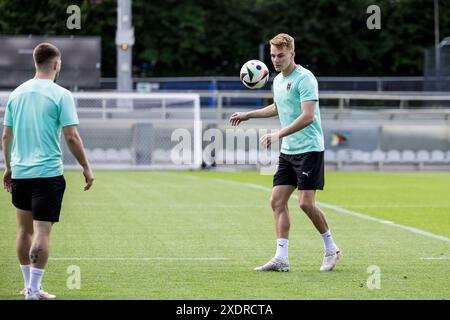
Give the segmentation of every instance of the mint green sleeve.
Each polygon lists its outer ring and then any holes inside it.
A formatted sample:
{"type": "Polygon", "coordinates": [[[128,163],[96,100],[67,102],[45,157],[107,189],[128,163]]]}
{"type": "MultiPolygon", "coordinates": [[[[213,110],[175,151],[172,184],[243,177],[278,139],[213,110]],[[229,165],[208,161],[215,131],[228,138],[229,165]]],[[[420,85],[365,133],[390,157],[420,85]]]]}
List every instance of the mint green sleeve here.
{"type": "Polygon", "coordinates": [[[75,103],[73,96],[70,92],[67,92],[61,97],[59,105],[60,109],[60,116],[59,120],[62,127],[73,125],[77,125],[80,123],[79,122],[76,110],[75,103]]]}
{"type": "Polygon", "coordinates": [[[300,100],[301,102],[314,100],[318,102],[318,84],[316,79],[313,74],[308,74],[300,80],[299,85],[300,100]]]}

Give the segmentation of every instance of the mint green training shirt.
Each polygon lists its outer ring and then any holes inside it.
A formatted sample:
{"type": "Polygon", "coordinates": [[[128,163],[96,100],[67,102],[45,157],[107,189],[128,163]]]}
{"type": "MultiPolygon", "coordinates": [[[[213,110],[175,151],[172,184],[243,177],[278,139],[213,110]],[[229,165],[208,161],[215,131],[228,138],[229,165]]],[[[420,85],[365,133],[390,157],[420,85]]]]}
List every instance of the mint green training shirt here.
{"type": "Polygon", "coordinates": [[[13,179],[42,178],[59,176],[63,174],[62,154],[60,145],[61,131],[62,127],[79,124],[73,96],[69,91],[50,80],[44,79],[32,79],[23,83],[10,94],[5,113],[4,125],[12,127],[13,137],[11,152],[11,170],[13,179]]]}
{"type": "Polygon", "coordinates": [[[313,123],[301,130],[283,138],[281,148],[281,152],[285,154],[298,154],[315,151],[324,151],[324,139],[321,124],[318,96],[318,84],[314,75],[307,69],[298,64],[296,68],[285,78],[281,72],[274,78],[273,88],[274,98],[282,128],[288,127],[293,122],[301,115],[301,103],[305,101],[316,101],[315,115],[313,123]]]}

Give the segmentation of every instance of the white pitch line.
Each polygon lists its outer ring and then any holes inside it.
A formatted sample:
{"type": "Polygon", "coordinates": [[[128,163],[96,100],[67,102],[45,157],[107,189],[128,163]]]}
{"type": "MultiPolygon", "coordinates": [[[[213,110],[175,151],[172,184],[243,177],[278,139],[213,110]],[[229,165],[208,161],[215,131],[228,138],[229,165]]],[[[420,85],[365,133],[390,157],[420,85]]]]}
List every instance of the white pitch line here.
{"type": "Polygon", "coordinates": [[[444,236],[438,235],[425,231],[415,228],[399,224],[393,223],[393,222],[375,218],[356,212],[352,211],[336,206],[321,202],[317,202],[319,206],[331,209],[338,212],[363,219],[372,221],[384,224],[389,226],[398,228],[402,229],[418,234],[450,243],[450,238],[444,236]]]}
{"type": "Polygon", "coordinates": [[[440,256],[436,257],[422,257],[419,259],[424,260],[450,260],[450,256],[440,256]]]}
{"type": "Polygon", "coordinates": [[[350,208],[401,208],[449,208],[450,206],[450,205],[408,205],[404,204],[394,205],[359,205],[345,204],[341,204],[338,206],[345,208],[345,207],[350,208]]]}
{"type": "Polygon", "coordinates": [[[181,261],[185,260],[198,261],[219,261],[228,260],[228,258],[220,257],[140,257],[142,258],[136,257],[50,257],[49,260],[70,261],[84,261],[82,260],[91,261],[152,261],[154,260],[159,261],[163,260],[174,261],[181,261]]]}
{"type": "MultiPolygon", "coordinates": [[[[376,218],[357,212],[348,210],[337,206],[322,202],[316,202],[321,207],[331,209],[337,212],[355,217],[362,219],[371,221],[383,224],[389,226],[401,229],[417,234],[431,238],[443,241],[450,243],[450,238],[444,236],[438,235],[425,231],[415,228],[407,226],[376,218]]],[[[219,182],[232,184],[236,185],[245,186],[251,188],[265,191],[272,192],[272,188],[270,188],[254,184],[233,181],[215,178],[205,178],[205,179],[218,181],[219,182]]],[[[297,200],[294,195],[290,198],[297,200]]]]}

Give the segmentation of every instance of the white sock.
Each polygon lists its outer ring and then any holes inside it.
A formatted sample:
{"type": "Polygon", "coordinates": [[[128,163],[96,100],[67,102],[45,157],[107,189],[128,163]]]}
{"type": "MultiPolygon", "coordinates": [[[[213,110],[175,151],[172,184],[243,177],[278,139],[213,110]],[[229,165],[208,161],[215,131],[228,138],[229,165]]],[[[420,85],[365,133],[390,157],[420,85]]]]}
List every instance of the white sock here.
{"type": "Polygon", "coordinates": [[[33,292],[39,291],[40,289],[41,280],[43,276],[45,270],[43,269],[35,268],[31,267],[30,270],[30,276],[31,274],[30,281],[30,290],[33,292]]]}
{"type": "Polygon", "coordinates": [[[329,230],[321,235],[323,239],[325,251],[328,253],[332,253],[336,252],[338,248],[334,241],[330,230],[329,230]]]}
{"type": "Polygon", "coordinates": [[[20,265],[21,270],[23,275],[24,283],[24,288],[28,289],[29,288],[30,278],[30,269],[31,265],[20,265]]]}
{"type": "Polygon", "coordinates": [[[284,238],[281,238],[277,239],[277,248],[275,257],[279,259],[283,259],[288,258],[288,246],[289,240],[284,238]]]}

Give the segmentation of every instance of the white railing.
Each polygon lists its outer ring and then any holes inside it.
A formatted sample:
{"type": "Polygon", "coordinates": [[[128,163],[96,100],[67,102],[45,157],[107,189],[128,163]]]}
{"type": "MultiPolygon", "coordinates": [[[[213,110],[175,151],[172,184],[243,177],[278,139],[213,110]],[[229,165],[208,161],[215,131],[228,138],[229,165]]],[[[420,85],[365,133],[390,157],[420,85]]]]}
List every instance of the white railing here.
{"type": "MultiPolygon", "coordinates": [[[[333,92],[324,91],[319,93],[319,99],[337,100],[337,107],[339,111],[345,111],[349,109],[351,99],[352,100],[383,101],[397,101],[397,107],[389,107],[393,109],[383,112],[393,112],[394,115],[399,113],[395,109],[400,110],[406,108],[409,101],[443,101],[450,102],[450,92],[411,92],[407,93],[403,92],[333,92]]],[[[204,98],[213,98],[217,101],[215,110],[218,118],[222,118],[224,113],[227,108],[224,103],[225,99],[240,98],[260,98],[270,100],[265,104],[270,104],[274,94],[270,91],[218,91],[214,92],[208,91],[194,91],[204,98]]],[[[408,112],[421,112],[432,109],[424,107],[413,111],[408,109],[408,112]]],[[[434,110],[431,112],[441,113],[448,115],[450,110],[434,110]]],[[[369,107],[375,111],[378,107],[369,107]]]]}
{"type": "MultiPolygon", "coordinates": [[[[348,91],[361,89],[361,87],[380,92],[383,91],[394,91],[389,88],[398,88],[398,91],[407,91],[420,90],[428,85],[436,84],[437,81],[444,82],[450,81],[450,77],[446,76],[442,76],[438,78],[432,76],[428,77],[420,76],[390,77],[377,76],[373,77],[368,76],[360,77],[344,77],[322,76],[316,76],[320,86],[324,90],[341,90],[336,88],[346,87],[348,91]]],[[[164,84],[185,82],[189,82],[193,85],[200,82],[205,83],[213,87],[219,83],[233,82],[239,83],[239,77],[221,76],[216,77],[145,77],[133,78],[133,82],[137,84],[144,83],[150,84],[154,88],[159,89],[164,84]]],[[[100,78],[101,87],[117,87],[117,78],[100,78]]],[[[269,80],[269,82],[273,81],[273,75],[269,80]]]]}
{"type": "MultiPolygon", "coordinates": [[[[161,104],[159,108],[148,108],[147,112],[156,114],[161,119],[168,119],[179,111],[182,113],[183,109],[172,108],[174,114],[168,114],[167,105],[171,98],[177,99],[184,98],[188,99],[201,98],[212,98],[215,102],[214,108],[203,108],[206,113],[214,113],[214,117],[218,119],[222,119],[235,107],[225,100],[239,98],[248,98],[265,99],[263,105],[271,103],[273,96],[272,91],[193,91],[185,92],[172,91],[166,92],[138,93],[135,92],[127,93],[103,91],[95,92],[77,92],[73,93],[76,100],[86,100],[93,99],[101,101],[101,105],[94,107],[87,105],[79,106],[78,111],[84,114],[95,113],[100,114],[101,119],[107,120],[109,115],[117,113],[129,113],[137,110],[134,104],[127,103],[126,100],[132,96],[135,101],[150,99],[161,99],[161,104]],[[116,102],[112,108],[110,100],[121,101],[120,107],[116,102]]],[[[450,103],[450,93],[446,92],[360,92],[332,92],[326,91],[319,94],[321,100],[337,100],[337,111],[342,112],[348,112],[351,101],[395,101],[397,106],[393,106],[389,105],[390,110],[384,110],[380,112],[390,113],[393,116],[407,112],[410,113],[438,113],[443,114],[446,118],[450,117],[450,113],[449,109],[433,109],[425,107],[405,110],[409,102],[413,101],[442,102],[450,103]]],[[[0,91],[0,117],[2,117],[7,101],[10,92],[0,91]]],[[[376,110],[380,107],[374,106],[366,106],[366,110],[376,110]]],[[[322,110],[328,107],[321,104],[322,110]]]]}

